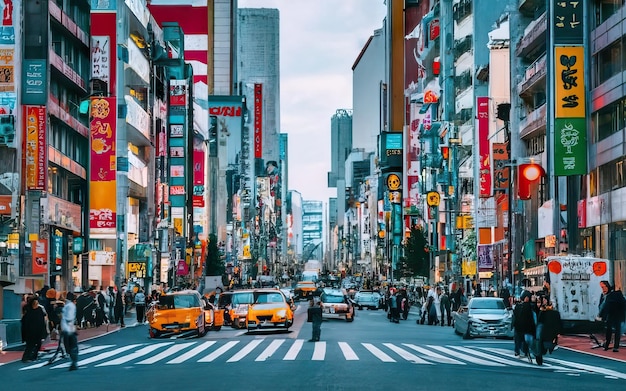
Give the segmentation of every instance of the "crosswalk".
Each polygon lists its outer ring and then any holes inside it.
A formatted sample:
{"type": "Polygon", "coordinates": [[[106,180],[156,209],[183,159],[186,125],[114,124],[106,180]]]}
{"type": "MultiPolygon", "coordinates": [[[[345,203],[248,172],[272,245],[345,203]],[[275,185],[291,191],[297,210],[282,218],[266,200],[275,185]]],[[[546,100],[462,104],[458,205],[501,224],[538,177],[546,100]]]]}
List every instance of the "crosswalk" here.
{"type": "MultiPolygon", "coordinates": [[[[79,345],[79,366],[105,367],[161,364],[172,365],[195,362],[200,363],[220,362],[224,363],[309,360],[310,361],[370,361],[388,363],[397,363],[406,362],[418,365],[443,365],[533,368],[571,374],[594,373],[625,380],[626,374],[562,359],[556,354],[544,357],[544,366],[539,366],[515,357],[510,349],[488,346],[416,344],[410,343],[335,342],[325,341],[309,343],[302,339],[268,339],[260,338],[248,341],[240,340],[217,340],[187,342],[173,341],[164,341],[123,345],[79,345]]],[[[56,361],[49,365],[47,360],[52,354],[41,356],[41,361],[21,368],[22,372],[42,368],[61,369],[70,367],[68,359],[56,361]]]]}

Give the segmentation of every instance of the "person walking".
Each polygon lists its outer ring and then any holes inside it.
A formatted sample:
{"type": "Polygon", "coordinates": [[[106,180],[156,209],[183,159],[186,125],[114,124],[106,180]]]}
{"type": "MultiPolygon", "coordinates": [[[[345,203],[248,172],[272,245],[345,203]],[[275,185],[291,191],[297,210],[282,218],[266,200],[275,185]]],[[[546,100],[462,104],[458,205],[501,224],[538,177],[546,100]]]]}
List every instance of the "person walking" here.
{"type": "Polygon", "coordinates": [[[441,293],[440,299],[441,321],[441,326],[444,327],[444,319],[447,320],[447,326],[451,326],[452,321],[451,310],[451,304],[447,289],[447,286],[442,294],[441,293]]]}
{"type": "Polygon", "coordinates": [[[66,301],[62,311],[61,326],[62,339],[63,339],[65,346],[65,351],[70,355],[71,363],[69,370],[73,371],[78,369],[77,363],[78,359],[78,345],[76,329],[76,316],[77,308],[75,302],[76,296],[71,292],[67,292],[66,301]]]}
{"type": "Polygon", "coordinates": [[[120,323],[120,327],[123,328],[125,327],[124,319],[125,315],[125,307],[124,296],[120,290],[118,290],[115,296],[114,313],[115,324],[120,323]]]}
{"type": "Polygon", "coordinates": [[[394,291],[390,291],[389,304],[390,322],[397,323],[399,323],[399,319],[398,298],[395,291],[394,289],[394,291]]]}
{"type": "Polygon", "coordinates": [[[542,365],[543,361],[543,356],[547,353],[551,354],[558,342],[558,336],[561,330],[561,322],[560,313],[553,308],[552,304],[546,296],[544,296],[537,315],[536,338],[535,358],[538,365],[542,365]]]}
{"type": "Polygon", "coordinates": [[[608,350],[614,333],[613,352],[618,352],[619,350],[622,331],[622,324],[625,320],[626,300],[620,290],[615,290],[608,281],[604,280],[600,282],[603,293],[600,305],[600,316],[605,322],[606,327],[605,340],[603,347],[606,352],[608,350]]]}
{"type": "Polygon", "coordinates": [[[113,287],[109,285],[106,296],[106,301],[108,308],[108,313],[107,315],[110,323],[111,322],[116,323],[115,320],[115,301],[116,295],[113,287]]]}
{"type": "Polygon", "coordinates": [[[145,312],[146,304],[146,298],[142,288],[140,288],[135,295],[134,303],[135,303],[136,314],[137,318],[137,323],[141,325],[144,321],[145,312]]]}
{"type": "Polygon", "coordinates": [[[312,323],[312,337],[308,342],[315,342],[320,340],[321,329],[322,317],[322,313],[321,302],[317,302],[313,299],[310,300],[310,305],[307,311],[307,321],[312,323]]]}
{"type": "MultiPolygon", "coordinates": [[[[528,291],[524,291],[521,296],[521,303],[517,304],[514,310],[514,314],[513,325],[516,334],[519,339],[519,348],[530,361],[531,359],[530,354],[536,332],[534,308],[532,308],[531,299],[532,294],[528,291]]],[[[515,351],[516,356],[518,356],[519,352],[515,351]]],[[[516,343],[516,348],[518,347],[516,343]]]]}
{"type": "Polygon", "coordinates": [[[21,328],[22,340],[26,345],[22,358],[22,362],[32,362],[38,358],[38,353],[42,344],[42,340],[47,337],[47,317],[44,308],[39,305],[38,296],[31,296],[27,301],[24,313],[21,319],[21,328]]]}

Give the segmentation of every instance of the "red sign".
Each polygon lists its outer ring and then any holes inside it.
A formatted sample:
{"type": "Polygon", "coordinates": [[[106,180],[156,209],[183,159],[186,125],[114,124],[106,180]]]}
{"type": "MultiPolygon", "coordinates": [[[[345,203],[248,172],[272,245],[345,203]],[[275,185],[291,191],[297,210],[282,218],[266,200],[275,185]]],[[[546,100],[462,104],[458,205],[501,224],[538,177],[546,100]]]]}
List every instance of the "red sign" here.
{"type": "Polygon", "coordinates": [[[29,190],[41,190],[45,191],[47,188],[47,168],[48,158],[47,154],[48,150],[47,146],[46,127],[46,110],[45,106],[25,106],[24,114],[25,134],[25,172],[26,188],[29,190]]]}
{"type": "Polygon", "coordinates": [[[170,106],[186,106],[187,98],[187,85],[186,80],[170,80],[170,106]]]}
{"type": "Polygon", "coordinates": [[[189,274],[189,264],[188,266],[185,260],[178,260],[176,275],[185,275],[189,274]]]}
{"type": "Polygon", "coordinates": [[[440,23],[439,19],[433,19],[429,24],[429,40],[433,41],[439,37],[440,33],[440,23]]]}
{"type": "Polygon", "coordinates": [[[209,115],[219,116],[234,117],[241,117],[242,113],[242,106],[219,106],[215,107],[209,107],[209,115]]]}
{"type": "Polygon", "coordinates": [[[577,218],[578,216],[577,227],[580,228],[586,228],[587,224],[586,217],[586,199],[582,199],[584,200],[579,200],[577,204],[577,218]]]}
{"type": "Polygon", "coordinates": [[[31,241],[32,261],[32,274],[47,274],[48,270],[48,244],[46,239],[40,239],[35,241],[31,241]]]}
{"type": "Polygon", "coordinates": [[[262,158],[262,121],[263,105],[262,84],[258,83],[254,85],[254,154],[255,158],[262,158]]]}
{"type": "Polygon", "coordinates": [[[477,97],[477,117],[478,139],[479,165],[479,197],[490,197],[492,194],[492,181],[490,157],[489,123],[489,97],[477,97]]]}

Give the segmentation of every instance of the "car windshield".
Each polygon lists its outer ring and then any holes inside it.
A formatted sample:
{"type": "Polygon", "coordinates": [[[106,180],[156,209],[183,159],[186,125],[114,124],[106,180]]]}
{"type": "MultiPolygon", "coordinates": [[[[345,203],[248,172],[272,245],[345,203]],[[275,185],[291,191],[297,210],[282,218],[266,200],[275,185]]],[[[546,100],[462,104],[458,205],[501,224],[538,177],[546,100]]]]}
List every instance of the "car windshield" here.
{"type": "Polygon", "coordinates": [[[314,288],[315,286],[315,284],[313,283],[301,282],[303,283],[298,283],[297,286],[299,288],[314,288]]]}
{"type": "Polygon", "coordinates": [[[343,296],[330,294],[322,294],[321,301],[324,303],[342,303],[345,301],[344,300],[343,296]]]}
{"type": "Polygon", "coordinates": [[[277,292],[276,293],[272,292],[259,292],[255,293],[255,299],[254,303],[256,304],[269,303],[284,303],[284,299],[281,293],[277,292]]]}
{"type": "Polygon", "coordinates": [[[473,300],[471,304],[470,309],[475,309],[479,310],[490,309],[504,310],[505,308],[503,300],[473,300]]]}
{"type": "Polygon", "coordinates": [[[254,302],[254,296],[252,292],[242,292],[240,293],[235,293],[232,295],[231,302],[233,306],[235,306],[243,304],[250,304],[254,302]]]}
{"type": "Polygon", "coordinates": [[[164,295],[159,298],[159,307],[163,309],[174,309],[189,308],[200,307],[200,303],[198,297],[192,294],[187,295],[181,294],[183,295],[164,295]]]}

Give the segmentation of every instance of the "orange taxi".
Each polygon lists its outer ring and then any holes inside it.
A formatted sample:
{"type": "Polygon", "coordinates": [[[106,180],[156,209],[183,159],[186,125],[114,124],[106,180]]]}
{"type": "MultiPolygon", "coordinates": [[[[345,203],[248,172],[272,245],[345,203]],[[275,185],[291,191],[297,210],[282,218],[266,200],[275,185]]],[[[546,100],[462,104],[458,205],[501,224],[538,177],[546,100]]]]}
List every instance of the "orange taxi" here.
{"type": "Polygon", "coordinates": [[[287,330],[293,325],[294,317],[295,305],[290,305],[281,291],[277,289],[256,289],[253,291],[254,301],[248,309],[247,320],[247,327],[248,331],[258,330],[266,328],[279,328],[287,330]]]}
{"type": "Polygon", "coordinates": [[[150,305],[146,314],[149,326],[149,335],[154,338],[164,335],[180,334],[184,333],[195,334],[199,336],[204,336],[215,324],[215,319],[213,306],[203,300],[201,296],[197,291],[189,290],[180,291],[163,294],[158,298],[160,299],[150,305]]]}

